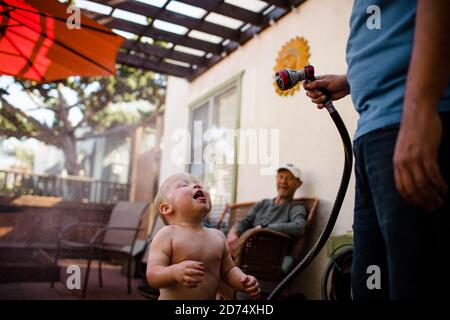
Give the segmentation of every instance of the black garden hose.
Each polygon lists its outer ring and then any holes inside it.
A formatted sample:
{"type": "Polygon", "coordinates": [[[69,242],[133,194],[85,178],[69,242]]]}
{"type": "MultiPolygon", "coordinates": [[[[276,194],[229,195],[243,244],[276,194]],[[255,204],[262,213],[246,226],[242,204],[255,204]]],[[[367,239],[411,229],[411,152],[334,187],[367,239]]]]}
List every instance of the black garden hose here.
{"type": "MultiPolygon", "coordinates": [[[[268,297],[267,300],[276,300],[283,291],[315,258],[326,243],[333,229],[339,214],[348,186],[352,170],[353,161],[351,141],[348,132],[342,119],[334,107],[329,94],[326,90],[321,90],[327,98],[324,104],[332,119],[339,133],[342,140],[345,158],[343,172],[338,192],[332,209],[326,224],[318,239],[311,249],[305,256],[293,269],[275,288],[268,297]]],[[[283,90],[289,89],[289,86],[294,86],[298,81],[307,80],[315,81],[314,70],[313,66],[307,66],[302,71],[282,70],[276,74],[278,87],[283,90]],[[293,79],[292,74],[296,73],[297,78],[293,79]]]]}

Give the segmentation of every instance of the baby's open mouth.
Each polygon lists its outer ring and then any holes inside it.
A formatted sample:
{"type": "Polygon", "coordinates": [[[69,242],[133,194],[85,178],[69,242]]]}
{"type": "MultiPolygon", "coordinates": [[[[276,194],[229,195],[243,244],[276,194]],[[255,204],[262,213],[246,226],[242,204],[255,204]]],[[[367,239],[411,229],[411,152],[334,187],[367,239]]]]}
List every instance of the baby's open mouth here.
{"type": "Polygon", "coordinates": [[[206,199],[204,192],[201,190],[199,190],[194,194],[193,199],[203,198],[206,199]]]}

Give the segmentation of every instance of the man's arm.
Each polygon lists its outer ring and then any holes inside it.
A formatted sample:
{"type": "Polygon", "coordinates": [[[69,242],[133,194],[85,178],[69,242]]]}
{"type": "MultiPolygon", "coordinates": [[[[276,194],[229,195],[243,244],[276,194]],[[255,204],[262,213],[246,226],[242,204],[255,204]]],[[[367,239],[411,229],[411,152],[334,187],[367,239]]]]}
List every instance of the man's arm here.
{"type": "Polygon", "coordinates": [[[251,228],[254,227],[254,222],[257,214],[261,206],[262,201],[256,203],[250,210],[246,216],[236,223],[236,225],[231,228],[230,231],[233,230],[233,232],[235,232],[237,236],[240,236],[242,233],[251,228]]]}
{"type": "Polygon", "coordinates": [[[447,15],[450,10],[450,0],[437,0],[433,1],[419,0],[417,9],[412,57],[410,63],[407,79],[402,119],[394,156],[394,170],[397,189],[408,201],[432,211],[443,204],[443,195],[448,192],[448,188],[443,178],[437,161],[442,132],[442,127],[437,109],[438,103],[448,85],[450,76],[450,20],[447,15]]]}
{"type": "Polygon", "coordinates": [[[267,225],[267,228],[276,231],[284,233],[294,238],[297,238],[303,235],[306,223],[307,212],[306,208],[302,205],[296,205],[291,207],[289,213],[291,221],[286,223],[274,223],[267,225]]]}
{"type": "Polygon", "coordinates": [[[232,250],[230,251],[234,251],[236,243],[240,235],[248,229],[255,227],[254,224],[254,220],[255,222],[256,215],[261,206],[262,201],[260,201],[253,206],[245,217],[236,223],[236,225],[231,227],[229,231],[227,236],[228,242],[232,250]]]}

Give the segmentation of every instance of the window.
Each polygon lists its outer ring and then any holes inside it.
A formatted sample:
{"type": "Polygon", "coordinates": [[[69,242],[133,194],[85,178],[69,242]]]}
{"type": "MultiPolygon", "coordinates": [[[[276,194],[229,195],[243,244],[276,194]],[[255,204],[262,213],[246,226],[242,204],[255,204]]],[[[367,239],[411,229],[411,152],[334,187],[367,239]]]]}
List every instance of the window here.
{"type": "Polygon", "coordinates": [[[191,147],[191,163],[188,170],[201,181],[210,193],[213,206],[209,218],[212,223],[217,222],[226,204],[235,202],[236,169],[236,142],[235,133],[238,128],[239,110],[239,89],[240,85],[239,81],[233,81],[231,85],[228,85],[194,105],[191,112],[190,127],[192,140],[191,147]]]}

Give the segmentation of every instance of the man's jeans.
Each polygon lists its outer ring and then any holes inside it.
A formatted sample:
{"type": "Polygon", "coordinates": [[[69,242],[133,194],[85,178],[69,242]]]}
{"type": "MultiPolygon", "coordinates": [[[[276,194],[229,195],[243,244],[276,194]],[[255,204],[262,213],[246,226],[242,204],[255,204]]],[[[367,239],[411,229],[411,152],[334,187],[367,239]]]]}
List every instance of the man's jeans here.
{"type": "MultiPolygon", "coordinates": [[[[450,245],[450,198],[447,193],[445,206],[432,214],[407,202],[396,189],[393,168],[393,157],[399,126],[395,125],[374,131],[362,136],[354,141],[356,185],[354,221],[354,252],[352,272],[352,291],[354,299],[414,299],[443,297],[442,294],[448,296],[450,291],[449,281],[450,273],[450,265],[446,264],[450,245]],[[375,265],[380,268],[381,281],[381,289],[369,289],[370,285],[376,283],[376,272],[368,266],[375,265]]],[[[450,186],[450,113],[441,114],[443,133],[439,157],[440,168],[446,182],[450,186]]]]}

